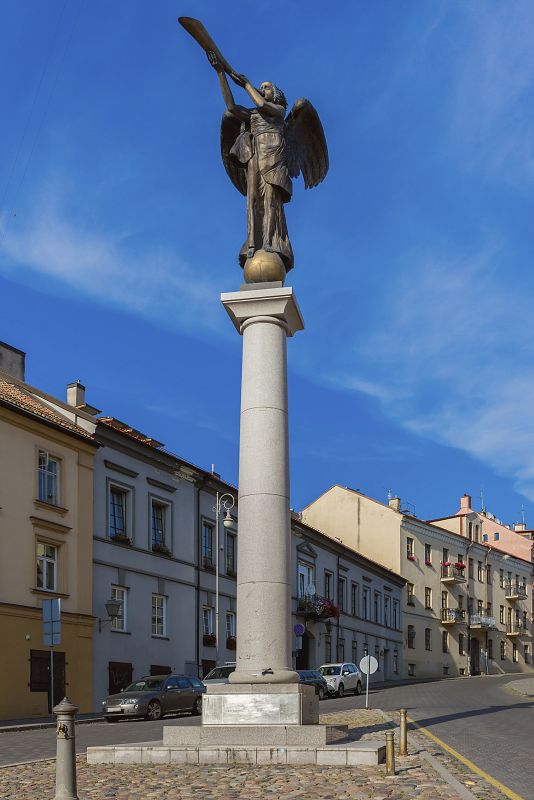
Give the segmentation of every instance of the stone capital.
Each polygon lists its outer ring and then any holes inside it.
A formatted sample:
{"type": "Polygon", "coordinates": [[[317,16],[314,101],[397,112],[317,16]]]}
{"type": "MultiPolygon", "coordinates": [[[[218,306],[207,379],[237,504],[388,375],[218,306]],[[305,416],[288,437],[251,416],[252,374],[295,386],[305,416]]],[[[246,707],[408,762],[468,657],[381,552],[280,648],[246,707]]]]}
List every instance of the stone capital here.
{"type": "Polygon", "coordinates": [[[244,323],[256,317],[273,317],[286,327],[288,336],[293,336],[295,332],[304,329],[304,322],[292,288],[288,287],[278,287],[274,288],[248,290],[221,294],[221,300],[238,332],[242,333],[244,323]]]}

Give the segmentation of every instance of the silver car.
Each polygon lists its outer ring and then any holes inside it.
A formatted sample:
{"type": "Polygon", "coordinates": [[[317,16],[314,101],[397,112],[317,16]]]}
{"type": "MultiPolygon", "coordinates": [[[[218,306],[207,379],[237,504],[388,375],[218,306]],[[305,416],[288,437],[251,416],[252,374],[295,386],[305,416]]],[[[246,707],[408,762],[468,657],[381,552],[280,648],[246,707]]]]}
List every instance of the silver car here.
{"type": "Polygon", "coordinates": [[[119,719],[141,717],[151,720],[157,720],[167,714],[189,711],[194,715],[202,714],[202,696],[206,689],[202,682],[196,678],[182,675],[161,675],[144,677],[130,684],[121,693],[108,696],[102,703],[102,710],[107,722],[115,722],[119,719]]]}
{"type": "Polygon", "coordinates": [[[229,662],[221,666],[213,668],[203,679],[203,681],[206,685],[213,684],[229,684],[229,675],[235,671],[236,666],[235,662],[229,662]]]}

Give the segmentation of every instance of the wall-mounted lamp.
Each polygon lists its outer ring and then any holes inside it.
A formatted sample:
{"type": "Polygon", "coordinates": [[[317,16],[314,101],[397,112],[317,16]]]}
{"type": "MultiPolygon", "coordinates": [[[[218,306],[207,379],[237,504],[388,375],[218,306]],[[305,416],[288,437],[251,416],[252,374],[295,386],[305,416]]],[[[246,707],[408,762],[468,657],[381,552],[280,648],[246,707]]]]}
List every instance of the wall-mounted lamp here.
{"type": "Polygon", "coordinates": [[[330,635],[332,631],[332,621],[329,619],[324,622],[327,635],[330,635]]]}
{"type": "Polygon", "coordinates": [[[113,619],[119,615],[122,607],[122,601],[116,599],[112,597],[105,604],[106,611],[109,617],[106,619],[99,618],[99,632],[101,632],[103,626],[111,623],[113,619]]]}

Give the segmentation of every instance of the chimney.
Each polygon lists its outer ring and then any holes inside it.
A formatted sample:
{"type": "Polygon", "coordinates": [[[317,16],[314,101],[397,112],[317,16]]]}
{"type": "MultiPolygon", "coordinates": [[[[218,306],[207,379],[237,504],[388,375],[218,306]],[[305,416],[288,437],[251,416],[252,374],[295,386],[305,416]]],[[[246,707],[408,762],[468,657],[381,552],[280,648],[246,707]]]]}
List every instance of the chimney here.
{"type": "Polygon", "coordinates": [[[526,524],[524,523],[518,523],[514,524],[513,528],[515,532],[521,532],[526,531],[526,524]]]}
{"type": "Polygon", "coordinates": [[[26,354],[22,351],[17,349],[6,343],[0,341],[0,370],[17,379],[24,382],[25,378],[25,360],[26,354]]]}
{"type": "Polygon", "coordinates": [[[401,499],[398,497],[391,497],[388,501],[389,507],[398,512],[400,512],[401,508],[401,499]]]}
{"type": "Polygon", "coordinates": [[[67,385],[67,402],[68,404],[77,408],[81,408],[85,406],[85,386],[80,383],[80,380],[67,385]]]}
{"type": "Polygon", "coordinates": [[[470,495],[466,494],[464,494],[460,499],[460,511],[467,511],[471,510],[471,505],[472,499],[470,495]]]}

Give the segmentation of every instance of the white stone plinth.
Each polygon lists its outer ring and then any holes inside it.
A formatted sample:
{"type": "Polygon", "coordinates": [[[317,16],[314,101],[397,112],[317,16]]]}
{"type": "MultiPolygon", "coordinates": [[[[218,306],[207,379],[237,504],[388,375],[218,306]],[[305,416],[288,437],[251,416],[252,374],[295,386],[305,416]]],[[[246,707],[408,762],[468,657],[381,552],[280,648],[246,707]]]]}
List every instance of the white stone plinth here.
{"type": "Polygon", "coordinates": [[[319,717],[318,700],[314,687],[292,683],[285,684],[249,684],[211,685],[203,697],[202,726],[248,726],[267,725],[265,726],[317,725],[319,717]]]}
{"type": "Polygon", "coordinates": [[[243,340],[239,482],[239,497],[237,593],[237,669],[230,677],[230,682],[240,684],[281,684],[298,682],[298,674],[292,669],[291,646],[291,584],[288,422],[286,339],[305,327],[291,287],[246,290],[222,295],[221,300],[243,340]]]}

